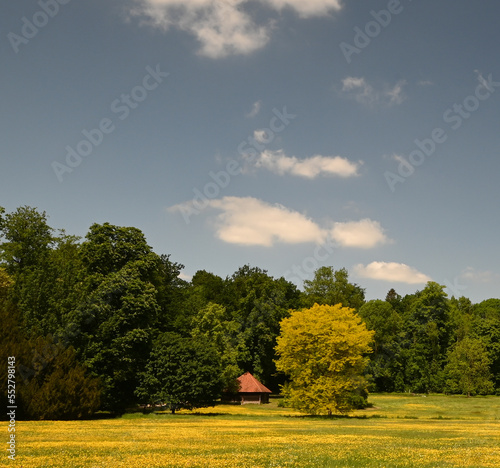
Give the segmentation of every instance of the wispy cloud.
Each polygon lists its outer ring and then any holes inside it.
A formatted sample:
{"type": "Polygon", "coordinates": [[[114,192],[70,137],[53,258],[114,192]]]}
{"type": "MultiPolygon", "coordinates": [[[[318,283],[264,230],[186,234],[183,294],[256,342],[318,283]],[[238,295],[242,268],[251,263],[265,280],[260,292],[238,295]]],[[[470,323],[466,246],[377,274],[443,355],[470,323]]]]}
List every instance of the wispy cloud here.
{"type": "Polygon", "coordinates": [[[300,0],[153,0],[133,0],[133,7],[130,12],[132,16],[143,18],[142,23],[167,30],[173,27],[193,35],[202,44],[199,51],[200,55],[216,59],[236,54],[248,54],[265,46],[269,40],[274,21],[270,18],[259,24],[244,7],[251,4],[260,4],[275,12],[279,12],[284,9],[289,9],[295,12],[301,18],[326,15],[341,8],[341,0],[313,0],[305,2],[300,0]]]}
{"type": "Polygon", "coordinates": [[[274,134],[272,134],[264,129],[259,129],[254,131],[254,135],[253,136],[255,140],[259,143],[265,144],[270,142],[274,138],[274,134]]]}
{"type": "Polygon", "coordinates": [[[481,271],[469,266],[461,273],[460,278],[473,282],[481,283],[485,283],[500,282],[500,274],[490,271],[481,271]]]}
{"type": "Polygon", "coordinates": [[[424,284],[431,280],[430,277],[405,264],[392,262],[373,262],[365,266],[361,264],[356,265],[354,268],[355,273],[360,277],[391,282],[398,282],[410,284],[424,284]]]}
{"type": "Polygon", "coordinates": [[[344,247],[352,247],[368,249],[376,247],[378,245],[385,244],[392,241],[388,238],[379,222],[368,219],[364,219],[359,221],[343,222],[337,222],[331,230],[330,234],[333,240],[344,247]]]}
{"type": "Polygon", "coordinates": [[[406,81],[402,80],[398,82],[393,86],[385,86],[383,90],[376,89],[363,78],[361,77],[352,77],[350,76],[343,79],[341,91],[344,95],[357,101],[358,103],[366,105],[374,105],[379,104],[389,106],[401,104],[406,98],[403,87],[406,85],[406,81]]]}
{"type": "Polygon", "coordinates": [[[251,109],[246,115],[246,117],[251,118],[252,118],[256,117],[259,113],[261,109],[262,105],[262,101],[261,100],[257,100],[259,101],[254,102],[251,109]]]}
{"type": "Polygon", "coordinates": [[[277,10],[281,10],[285,8],[289,8],[295,11],[300,17],[305,18],[316,16],[323,16],[329,14],[330,11],[337,11],[342,8],[342,4],[341,0],[306,0],[308,1],[300,0],[259,0],[262,4],[271,6],[277,10]]]}
{"type": "MultiPolygon", "coordinates": [[[[357,176],[361,162],[353,162],[345,158],[338,156],[326,156],[316,155],[308,158],[302,159],[286,156],[283,150],[273,151],[265,150],[251,163],[251,167],[268,170],[279,175],[292,175],[312,179],[321,176],[336,176],[345,178],[357,176]]],[[[258,142],[261,135],[256,133],[254,136],[258,142]]]]}

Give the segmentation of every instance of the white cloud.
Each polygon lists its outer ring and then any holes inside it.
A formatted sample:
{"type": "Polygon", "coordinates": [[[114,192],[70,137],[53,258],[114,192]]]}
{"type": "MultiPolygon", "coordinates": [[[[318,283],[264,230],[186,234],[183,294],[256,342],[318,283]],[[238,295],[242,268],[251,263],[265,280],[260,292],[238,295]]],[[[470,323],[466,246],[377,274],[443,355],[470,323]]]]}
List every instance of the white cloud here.
{"type": "Polygon", "coordinates": [[[365,266],[361,264],[356,265],[354,268],[355,273],[360,277],[392,282],[400,282],[410,284],[424,284],[431,280],[430,277],[405,264],[392,262],[373,262],[365,266]]]}
{"type": "Polygon", "coordinates": [[[359,221],[344,222],[344,223],[339,222],[335,223],[331,231],[331,235],[332,239],[344,247],[371,248],[375,247],[380,244],[390,243],[392,241],[385,235],[384,231],[379,222],[368,219],[364,219],[359,221]]]}
{"type": "Polygon", "coordinates": [[[131,16],[138,16],[146,19],[145,23],[165,30],[174,27],[192,34],[201,43],[200,54],[215,59],[235,54],[248,54],[265,46],[270,37],[273,21],[269,20],[264,24],[258,24],[244,8],[246,5],[259,3],[276,11],[280,11],[285,8],[290,8],[298,15],[303,18],[326,15],[341,8],[340,0],[310,0],[306,2],[301,0],[135,0],[135,6],[131,11],[131,16]]]}
{"type": "MultiPolygon", "coordinates": [[[[330,176],[349,177],[357,176],[359,167],[361,163],[355,163],[339,156],[326,156],[316,155],[312,157],[304,159],[300,159],[286,156],[282,150],[274,151],[270,151],[266,150],[261,153],[253,163],[254,167],[265,169],[277,174],[282,175],[288,174],[312,179],[317,177],[326,175],[330,176]]],[[[255,132],[254,136],[256,140],[261,142],[266,135],[261,135],[255,132]]]]}
{"type": "Polygon", "coordinates": [[[336,242],[339,247],[360,248],[366,249],[376,247],[377,245],[392,242],[387,237],[379,223],[369,219],[354,222],[336,223],[331,228],[331,223],[322,225],[303,214],[285,207],[279,204],[270,204],[253,197],[243,197],[227,196],[220,199],[205,199],[201,207],[199,201],[191,200],[168,208],[168,212],[175,213],[188,214],[188,218],[194,214],[198,214],[204,209],[218,210],[222,212],[212,221],[218,238],[229,243],[249,246],[254,245],[270,247],[276,243],[293,244],[310,242],[320,244],[327,241],[336,242]]]}
{"type": "Polygon", "coordinates": [[[339,11],[342,7],[341,0],[265,0],[260,0],[261,2],[270,6],[278,10],[288,7],[296,11],[299,16],[303,18],[327,15],[332,10],[339,11]]]}
{"type": "Polygon", "coordinates": [[[387,97],[389,102],[387,103],[390,105],[398,105],[402,103],[406,98],[403,91],[403,88],[407,81],[400,81],[391,88],[382,93],[383,97],[387,97]]]}
{"type": "Polygon", "coordinates": [[[261,100],[255,101],[252,106],[252,108],[246,115],[246,117],[251,118],[253,118],[257,116],[262,106],[262,101],[261,100]]]}
{"type": "Polygon", "coordinates": [[[342,87],[341,91],[346,95],[354,99],[361,104],[370,105],[380,104],[389,106],[401,104],[406,98],[403,88],[407,84],[404,80],[397,82],[394,86],[390,87],[386,86],[384,90],[377,90],[364,79],[366,78],[352,77],[347,77],[342,80],[342,87]]]}
{"type": "Polygon", "coordinates": [[[177,276],[181,279],[189,282],[190,281],[192,280],[192,276],[186,274],[182,272],[177,276]]]}
{"type": "Polygon", "coordinates": [[[306,242],[313,242],[320,243],[325,241],[325,232],[314,222],[301,213],[290,210],[281,205],[272,205],[251,197],[223,197],[225,198],[209,201],[210,207],[223,211],[217,218],[216,223],[217,234],[218,238],[228,243],[244,245],[256,245],[270,247],[276,242],[281,242],[289,244],[294,244],[306,242]]]}
{"type": "Polygon", "coordinates": [[[483,271],[477,270],[472,267],[468,267],[461,273],[460,277],[465,280],[481,283],[487,283],[496,282],[500,281],[500,274],[490,271],[483,271]]]}
{"type": "Polygon", "coordinates": [[[272,141],[272,136],[264,129],[254,130],[254,139],[259,143],[266,144],[272,141]]]}

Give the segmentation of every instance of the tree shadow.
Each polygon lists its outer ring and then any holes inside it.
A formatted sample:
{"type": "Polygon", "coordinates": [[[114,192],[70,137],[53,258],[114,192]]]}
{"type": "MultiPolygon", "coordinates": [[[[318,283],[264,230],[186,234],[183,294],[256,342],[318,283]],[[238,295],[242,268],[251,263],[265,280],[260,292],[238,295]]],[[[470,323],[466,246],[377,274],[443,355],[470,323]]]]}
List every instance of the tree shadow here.
{"type": "Polygon", "coordinates": [[[354,419],[362,420],[371,419],[387,419],[387,416],[375,414],[373,415],[351,415],[334,414],[330,415],[285,415],[284,417],[288,418],[309,419],[331,420],[354,419]]]}
{"type": "Polygon", "coordinates": [[[150,414],[154,414],[158,416],[162,416],[166,415],[173,416],[208,416],[206,417],[224,416],[228,414],[226,413],[218,413],[214,412],[206,413],[201,412],[185,413],[179,413],[177,412],[173,414],[172,415],[171,411],[161,411],[163,412],[158,412],[148,413],[150,414]]]}

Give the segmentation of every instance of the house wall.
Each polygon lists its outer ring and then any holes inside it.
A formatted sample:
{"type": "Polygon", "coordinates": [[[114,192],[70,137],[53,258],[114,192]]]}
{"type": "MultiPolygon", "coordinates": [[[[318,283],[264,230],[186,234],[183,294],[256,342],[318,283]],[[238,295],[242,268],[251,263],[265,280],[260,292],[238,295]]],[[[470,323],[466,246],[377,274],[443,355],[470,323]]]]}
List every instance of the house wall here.
{"type": "Polygon", "coordinates": [[[241,394],[241,404],[260,404],[261,402],[261,394],[254,394],[248,393],[246,394],[241,394]]]}
{"type": "Polygon", "coordinates": [[[222,401],[226,402],[230,402],[244,404],[262,404],[269,403],[269,395],[266,393],[240,393],[236,395],[232,394],[226,394],[222,396],[222,401]]]}

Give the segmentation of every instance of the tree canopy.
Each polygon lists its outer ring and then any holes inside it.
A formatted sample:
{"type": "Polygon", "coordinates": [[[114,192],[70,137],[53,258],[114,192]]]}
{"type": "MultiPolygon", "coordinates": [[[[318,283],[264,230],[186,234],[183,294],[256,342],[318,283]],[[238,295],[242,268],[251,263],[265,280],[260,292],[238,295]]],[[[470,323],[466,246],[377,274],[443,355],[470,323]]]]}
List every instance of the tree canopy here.
{"type": "Polygon", "coordinates": [[[3,323],[1,349],[5,356],[16,354],[23,363],[23,414],[39,418],[87,417],[97,409],[121,413],[129,407],[157,398],[176,406],[205,404],[216,399],[222,389],[234,389],[235,377],[248,370],[275,393],[284,388],[289,401],[313,412],[344,411],[366,398],[366,390],[390,392],[441,392],[475,394],[500,392],[500,299],[488,299],[474,305],[467,297],[449,298],[442,285],[431,281],[412,294],[400,295],[392,287],[384,300],[365,301],[364,288],[350,281],[347,269],[322,265],[304,284],[303,291],[283,277],[274,277],[260,267],[244,265],[225,278],[202,268],[188,281],[181,276],[184,266],[170,258],[170,254],[154,252],[140,228],[93,223],[83,239],[49,226],[47,213],[25,205],[9,214],[0,206],[0,304],[3,323]],[[204,394],[190,394],[189,382],[195,382],[194,368],[199,376],[214,373],[198,390],[204,394]],[[312,328],[300,334],[291,324],[308,311],[312,328]],[[308,349],[283,345],[286,341],[310,339],[308,349]],[[304,376],[289,363],[308,358],[304,376]],[[346,364],[322,374],[328,360],[346,364]],[[77,386],[88,388],[85,398],[75,398],[77,386]],[[297,384],[307,379],[311,378],[310,392],[297,384]],[[192,368],[180,361],[189,355],[194,359],[192,368]],[[179,387],[175,394],[164,389],[175,382],[179,387]],[[177,364],[163,367],[169,355],[177,364]],[[205,347],[210,360],[203,358],[200,348],[205,347]],[[371,346],[364,341],[368,333],[372,337],[371,346]],[[360,343],[350,339],[356,335],[363,338],[360,343]],[[44,401],[43,408],[29,402],[44,401]],[[348,323],[349,333],[339,332],[348,323]],[[17,324],[8,332],[6,323],[17,324]],[[313,356],[325,356],[315,363],[313,356]],[[183,379],[183,372],[193,379],[183,379]],[[333,336],[342,337],[338,344],[333,336]]]}
{"type": "Polygon", "coordinates": [[[327,266],[318,268],[315,272],[313,280],[304,280],[304,291],[303,302],[306,307],[311,307],[314,303],[332,305],[341,304],[345,307],[349,307],[358,310],[363,304],[365,300],[365,294],[364,290],[356,284],[348,282],[348,271],[344,268],[337,270],[327,266]]]}
{"type": "Polygon", "coordinates": [[[284,388],[284,394],[291,406],[312,414],[340,412],[347,413],[354,407],[355,397],[365,394],[367,384],[362,374],[367,363],[365,355],[371,352],[370,346],[374,333],[367,330],[366,326],[353,309],[338,304],[333,306],[315,304],[312,308],[292,311],[291,316],[281,321],[281,332],[276,349],[278,355],[277,368],[289,376],[290,381],[284,388]]]}
{"type": "Polygon", "coordinates": [[[167,332],[158,336],[154,344],[144,372],[141,373],[140,384],[135,393],[144,401],[152,404],[159,403],[167,405],[174,414],[177,409],[185,408],[190,409],[212,405],[216,399],[220,397],[223,387],[221,357],[210,343],[201,337],[194,339],[184,338],[176,334],[167,332]]]}

